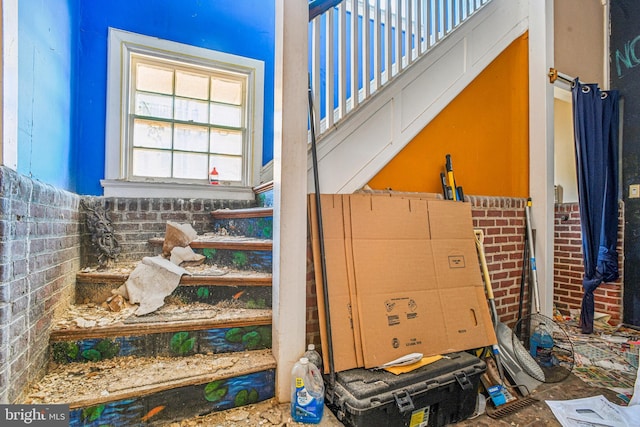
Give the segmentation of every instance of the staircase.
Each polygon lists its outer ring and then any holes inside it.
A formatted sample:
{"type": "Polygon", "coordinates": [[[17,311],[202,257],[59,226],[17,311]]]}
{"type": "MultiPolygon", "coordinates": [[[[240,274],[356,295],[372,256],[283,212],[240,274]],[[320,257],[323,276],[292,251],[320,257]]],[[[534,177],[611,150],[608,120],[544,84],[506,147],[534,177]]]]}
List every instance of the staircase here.
{"type": "MultiPolygon", "coordinates": [[[[271,351],[272,334],[271,327],[271,277],[272,189],[268,186],[257,193],[258,207],[238,210],[220,209],[211,212],[210,232],[201,235],[189,246],[206,257],[204,265],[184,268],[191,274],[182,276],[179,286],[165,301],[165,305],[153,313],[139,317],[133,314],[137,306],[127,306],[116,312],[106,307],[105,300],[112,295],[111,291],[124,283],[136,264],[120,265],[106,271],[84,269],[76,276],[76,304],[60,317],[50,336],[50,363],[47,375],[29,391],[27,403],[70,405],[70,426],[101,426],[166,425],[174,421],[254,403],[274,397],[276,362],[271,351]]],[[[149,243],[157,254],[161,254],[163,238],[151,238],[149,243]]]]}

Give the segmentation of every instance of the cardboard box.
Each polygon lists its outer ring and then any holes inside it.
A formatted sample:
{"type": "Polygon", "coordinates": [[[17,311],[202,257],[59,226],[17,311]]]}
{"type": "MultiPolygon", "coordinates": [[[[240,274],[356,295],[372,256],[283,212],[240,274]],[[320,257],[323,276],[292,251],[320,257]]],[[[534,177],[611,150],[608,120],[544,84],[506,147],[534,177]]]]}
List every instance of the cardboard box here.
{"type": "Polygon", "coordinates": [[[426,356],[466,350],[495,344],[496,340],[489,313],[476,251],[470,207],[468,203],[435,200],[429,197],[422,198],[412,195],[408,197],[373,194],[354,194],[350,195],[333,195],[332,205],[337,207],[341,198],[341,216],[336,209],[325,210],[325,195],[322,199],[323,220],[325,217],[326,268],[329,281],[332,334],[336,371],[358,367],[373,368],[410,353],[419,352],[426,356]],[[333,316],[333,305],[344,306],[347,300],[351,304],[352,312],[348,322],[344,313],[333,316]],[[336,253],[329,258],[329,248],[336,253]],[[327,219],[331,231],[326,232],[327,219]],[[343,289],[331,290],[335,286],[343,289]]]}
{"type": "MultiPolygon", "coordinates": [[[[333,346],[334,364],[337,372],[362,365],[362,351],[356,304],[351,301],[355,298],[355,287],[353,277],[353,269],[350,252],[351,237],[349,227],[349,221],[344,220],[343,200],[341,195],[321,195],[321,203],[326,266],[329,300],[329,313],[333,346]]],[[[315,196],[313,193],[308,200],[308,208],[311,233],[315,277],[323,361],[325,372],[329,370],[328,351],[328,336],[323,286],[322,269],[320,252],[319,231],[317,225],[317,212],[315,196]]],[[[346,216],[349,215],[347,206],[346,216]]]]}

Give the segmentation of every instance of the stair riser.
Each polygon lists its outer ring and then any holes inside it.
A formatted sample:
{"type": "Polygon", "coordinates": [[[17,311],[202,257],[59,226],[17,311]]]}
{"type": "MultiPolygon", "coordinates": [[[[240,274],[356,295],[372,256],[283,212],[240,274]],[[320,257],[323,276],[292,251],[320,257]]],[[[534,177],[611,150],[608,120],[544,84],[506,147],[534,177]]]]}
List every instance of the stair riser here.
{"type": "Polygon", "coordinates": [[[91,426],[100,426],[127,427],[135,425],[166,425],[171,422],[199,415],[238,407],[272,398],[275,393],[275,370],[268,370],[209,383],[182,387],[152,394],[103,404],[87,408],[72,409],[70,413],[70,427],[91,426]]]}
{"type": "MultiPolygon", "coordinates": [[[[214,305],[224,301],[232,302],[237,301],[239,307],[246,308],[270,308],[272,300],[272,290],[271,286],[232,286],[210,285],[191,285],[189,286],[178,286],[171,295],[187,303],[199,302],[214,305]]],[[[113,295],[111,291],[120,287],[122,283],[118,282],[106,282],[104,283],[93,283],[89,284],[77,283],[76,288],[76,303],[81,304],[92,303],[101,304],[113,295]]]]}
{"type": "Polygon", "coordinates": [[[273,219],[272,215],[267,217],[249,218],[221,219],[215,219],[213,223],[213,232],[220,234],[226,234],[234,236],[240,236],[253,237],[263,239],[271,239],[273,235],[273,219]]]}
{"type": "Polygon", "coordinates": [[[242,352],[252,350],[271,348],[271,325],[266,325],[231,328],[219,328],[204,330],[162,333],[134,336],[102,338],[90,338],[73,341],[52,342],[50,346],[52,362],[59,364],[106,359],[121,356],[128,356],[151,357],[158,356],[179,357],[200,354],[242,352]]]}
{"type": "Polygon", "coordinates": [[[206,257],[205,263],[209,265],[215,265],[219,267],[227,267],[242,270],[251,270],[259,272],[263,272],[272,273],[272,252],[269,250],[234,250],[207,248],[202,249],[198,248],[194,248],[194,252],[202,254],[206,257]]]}
{"type": "Polygon", "coordinates": [[[271,189],[261,192],[257,193],[256,196],[256,200],[258,204],[258,206],[265,207],[273,207],[274,205],[274,193],[272,187],[271,189]]]}

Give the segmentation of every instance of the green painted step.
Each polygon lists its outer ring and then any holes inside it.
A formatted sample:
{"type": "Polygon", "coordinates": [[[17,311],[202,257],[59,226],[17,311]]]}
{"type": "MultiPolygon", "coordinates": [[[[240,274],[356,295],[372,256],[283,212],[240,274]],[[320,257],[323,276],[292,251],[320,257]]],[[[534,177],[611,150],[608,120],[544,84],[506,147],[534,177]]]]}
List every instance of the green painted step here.
{"type": "Polygon", "coordinates": [[[50,349],[51,361],[55,364],[104,360],[124,356],[155,356],[182,357],[197,354],[208,354],[227,353],[272,348],[271,310],[236,309],[229,307],[213,307],[202,304],[178,305],[167,304],[155,312],[142,316],[133,315],[136,306],[129,306],[117,314],[95,304],[72,306],[56,324],[50,335],[50,349]]]}
{"type": "MultiPolygon", "coordinates": [[[[184,267],[191,274],[182,276],[178,288],[171,294],[186,303],[197,302],[216,304],[222,301],[236,301],[244,304],[245,308],[271,307],[271,295],[272,277],[271,273],[233,270],[222,270],[205,266],[184,267]]],[[[119,288],[128,278],[135,265],[126,265],[102,271],[94,269],[86,269],[76,274],[76,304],[94,303],[100,304],[112,296],[112,290],[119,288]]]]}
{"type": "Polygon", "coordinates": [[[235,209],[219,209],[211,212],[213,223],[213,232],[217,234],[226,235],[251,237],[259,239],[272,239],[273,235],[273,208],[269,207],[256,207],[258,208],[235,209]]]}
{"type": "Polygon", "coordinates": [[[275,392],[275,372],[276,364],[270,350],[259,350],[244,353],[211,355],[197,355],[180,358],[161,358],[120,357],[103,361],[62,365],[52,369],[28,391],[25,403],[36,404],[67,404],[70,408],[70,426],[98,425],[102,426],[127,427],[134,425],[162,425],[199,415],[238,407],[272,398],[275,392]]]}
{"type": "MultiPolygon", "coordinates": [[[[188,245],[196,252],[206,256],[205,264],[243,270],[265,272],[271,273],[272,269],[272,240],[240,236],[217,235],[212,233],[206,233],[199,236],[188,245]]],[[[157,248],[158,253],[159,253],[165,238],[159,237],[149,239],[149,243],[157,248]]]]}

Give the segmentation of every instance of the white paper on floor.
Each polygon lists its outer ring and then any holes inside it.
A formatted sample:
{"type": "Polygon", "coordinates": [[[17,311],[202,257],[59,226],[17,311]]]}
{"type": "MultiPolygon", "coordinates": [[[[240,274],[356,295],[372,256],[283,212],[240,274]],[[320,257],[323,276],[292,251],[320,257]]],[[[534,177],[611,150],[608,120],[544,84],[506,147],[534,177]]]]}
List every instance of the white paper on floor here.
{"type": "Polygon", "coordinates": [[[628,406],[621,406],[610,402],[602,395],[586,398],[562,401],[545,401],[563,427],[635,427],[640,426],[640,376],[636,372],[636,380],[634,386],[634,392],[628,406]]]}

